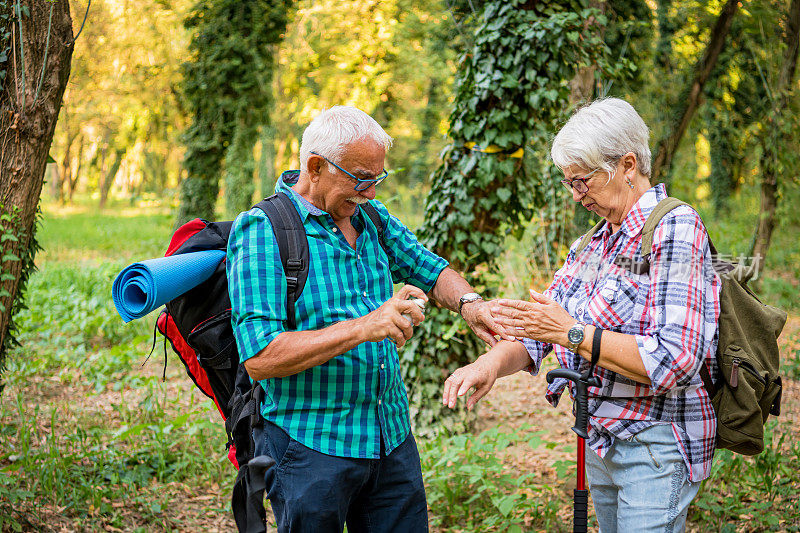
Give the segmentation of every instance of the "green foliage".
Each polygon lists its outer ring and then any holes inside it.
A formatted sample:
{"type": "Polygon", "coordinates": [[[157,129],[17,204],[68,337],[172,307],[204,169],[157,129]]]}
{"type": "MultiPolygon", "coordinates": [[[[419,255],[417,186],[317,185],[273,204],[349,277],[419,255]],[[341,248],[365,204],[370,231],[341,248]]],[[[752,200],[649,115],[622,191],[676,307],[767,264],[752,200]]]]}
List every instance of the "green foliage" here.
{"type": "MultiPolygon", "coordinates": [[[[620,65],[624,65],[624,69],[612,72],[608,83],[603,83],[600,96],[622,94],[640,88],[647,75],[646,65],[652,58],[653,50],[652,43],[655,38],[652,10],[644,0],[618,0],[606,2],[605,14],[608,18],[608,23],[603,29],[604,41],[609,50],[608,57],[620,65]]],[[[601,82],[603,77],[601,72],[601,82]]]]}
{"type": "Polygon", "coordinates": [[[526,425],[509,434],[495,427],[476,435],[438,436],[423,443],[420,453],[428,503],[432,509],[443,510],[442,514],[433,514],[430,526],[447,531],[506,531],[557,530],[561,524],[557,513],[565,504],[565,494],[554,487],[536,482],[538,473],[530,471],[519,473],[508,461],[544,444],[539,432],[534,432],[526,425]]]}
{"type": "MultiPolygon", "coordinates": [[[[519,0],[510,2],[487,2],[475,25],[473,47],[462,56],[450,129],[453,142],[442,152],[443,164],[431,175],[432,189],[427,199],[425,219],[419,238],[428,248],[447,258],[480,291],[490,297],[492,290],[482,284],[482,273],[494,270],[503,249],[504,227],[519,235],[523,223],[546,198],[546,192],[559,187],[544,164],[549,138],[564,114],[570,92],[567,84],[579,67],[593,63],[604,48],[597,32],[606,19],[580,1],[539,4],[532,6],[519,0]],[[519,152],[532,151],[533,157],[521,158],[519,152]]],[[[452,431],[464,426],[464,421],[441,422],[446,408],[430,399],[448,373],[472,361],[483,344],[461,322],[451,326],[452,316],[443,309],[431,310],[401,355],[417,424],[428,432],[438,427],[452,431]]]]}
{"type": "Polygon", "coordinates": [[[11,58],[12,48],[11,49],[12,26],[14,22],[14,13],[11,0],[0,0],[0,94],[4,94],[4,86],[8,73],[8,66],[11,62],[11,58]]]}
{"type": "MultiPolygon", "coordinates": [[[[147,215],[116,212],[113,217],[84,212],[65,216],[48,216],[38,233],[45,248],[42,269],[30,278],[26,309],[18,312],[19,338],[24,348],[16,348],[9,363],[7,381],[18,393],[13,400],[0,403],[0,440],[4,445],[0,451],[0,521],[5,527],[37,530],[54,527],[53,518],[70,520],[68,529],[85,530],[104,527],[142,531],[183,529],[187,527],[172,510],[176,500],[187,501],[186,484],[209,487],[232,482],[234,472],[224,455],[225,435],[212,402],[202,399],[171,354],[167,382],[162,384],[160,367],[155,373],[142,368],[152,335],[153,318],[123,324],[110,299],[111,282],[131,254],[138,259],[160,255],[168,238],[171,218],[168,214],[147,215]],[[148,228],[152,238],[141,239],[143,226],[148,228]],[[120,251],[120,243],[126,243],[128,250],[120,251]]],[[[230,488],[226,485],[219,489],[220,496],[227,495],[230,488]]],[[[216,519],[224,508],[209,511],[216,519]]]]}
{"type": "MultiPolygon", "coordinates": [[[[0,352],[0,375],[5,367],[5,361],[8,350],[19,345],[17,314],[28,307],[25,299],[29,277],[36,269],[34,258],[40,248],[35,235],[40,216],[38,207],[31,228],[27,230],[23,227],[19,207],[15,206],[10,208],[0,203],[0,249],[4,250],[0,262],[3,266],[0,276],[0,303],[0,313],[8,312],[10,316],[0,352]],[[22,263],[15,276],[12,272],[10,266],[16,263],[22,263]],[[16,284],[16,291],[13,296],[13,300],[8,299],[12,295],[9,288],[16,284]]],[[[0,379],[0,394],[3,390],[3,383],[0,379]]]]}
{"type": "MultiPolygon", "coordinates": [[[[148,166],[148,153],[159,154],[158,167],[176,182],[182,151],[177,142],[177,133],[182,127],[184,117],[178,101],[176,88],[180,74],[179,63],[186,47],[185,33],[180,26],[181,16],[190,0],[132,0],[122,3],[106,0],[91,0],[88,17],[72,56],[70,76],[53,139],[51,153],[58,164],[48,167],[47,190],[54,199],[71,203],[75,192],[82,189],[91,193],[102,189],[117,151],[122,153],[120,171],[110,176],[107,187],[116,186],[111,195],[121,190],[133,196],[149,190],[159,190],[159,175],[148,166]]],[[[77,34],[88,6],[86,0],[70,0],[70,7],[73,17],[73,34],[77,34]]]]}
{"type": "Polygon", "coordinates": [[[739,186],[749,155],[754,152],[754,133],[768,108],[767,89],[761,78],[752,74],[759,72],[763,58],[758,57],[764,53],[760,26],[763,19],[780,16],[765,4],[740,12],[734,20],[727,45],[723,50],[705,90],[707,101],[704,110],[710,148],[710,173],[708,178],[713,202],[717,214],[726,208],[732,194],[739,186]]]}
{"type": "Polygon", "coordinates": [[[795,335],[787,341],[787,349],[783,351],[783,357],[781,361],[781,373],[790,379],[796,380],[800,380],[800,335],[795,335]]]}
{"type": "Polygon", "coordinates": [[[153,379],[140,388],[146,392],[140,401],[111,405],[114,421],[130,419],[138,422],[116,428],[107,426],[106,417],[94,412],[76,416],[69,408],[53,408],[48,415],[39,409],[25,410],[20,397],[15,405],[6,402],[2,408],[4,418],[11,422],[2,428],[3,441],[9,444],[0,453],[0,496],[0,520],[7,517],[12,525],[21,520],[10,506],[17,502],[16,511],[27,511],[27,521],[46,522],[40,506],[31,507],[29,502],[34,501],[60,508],[78,524],[106,523],[113,527],[129,529],[142,522],[165,529],[179,525],[163,512],[174,505],[175,493],[162,490],[166,483],[215,483],[234,470],[220,461],[208,460],[214,456],[221,457],[220,447],[225,435],[212,421],[212,406],[185,412],[179,416],[166,416],[165,408],[169,406],[165,388],[153,379]],[[60,418],[73,420],[74,427],[65,433],[47,432],[46,427],[58,427],[60,418]]]}
{"type": "Polygon", "coordinates": [[[213,220],[223,161],[228,164],[227,193],[233,195],[227,206],[229,211],[236,212],[249,208],[252,198],[253,165],[252,152],[257,137],[254,133],[260,124],[266,124],[271,100],[270,87],[274,63],[273,48],[280,40],[285,29],[291,0],[260,0],[249,2],[200,0],[184,22],[193,35],[189,47],[192,59],[183,65],[183,88],[184,104],[192,120],[184,136],[187,149],[183,164],[187,174],[181,188],[181,201],[177,225],[197,216],[213,220]],[[232,151],[229,157],[225,155],[230,146],[232,151]]]}
{"type": "MultiPolygon", "coordinates": [[[[747,531],[800,531],[800,495],[796,489],[800,484],[800,472],[796,467],[800,459],[800,443],[787,437],[786,431],[776,435],[777,422],[770,422],[765,429],[765,451],[755,457],[747,457],[735,454],[727,450],[718,451],[715,456],[711,477],[705,481],[693,504],[695,511],[691,518],[699,524],[702,530],[717,530],[720,523],[731,525],[747,521],[747,531]]],[[[718,531],[735,531],[735,528],[724,525],[718,531]]]]}

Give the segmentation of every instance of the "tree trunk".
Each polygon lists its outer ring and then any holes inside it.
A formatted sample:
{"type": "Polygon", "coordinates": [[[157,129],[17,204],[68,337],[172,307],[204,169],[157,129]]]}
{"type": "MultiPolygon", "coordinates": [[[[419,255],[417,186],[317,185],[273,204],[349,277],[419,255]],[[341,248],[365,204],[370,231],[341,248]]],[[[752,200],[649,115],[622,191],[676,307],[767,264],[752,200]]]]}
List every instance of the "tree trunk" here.
{"type": "Polygon", "coordinates": [[[695,73],[684,97],[679,99],[679,107],[676,113],[676,120],[669,135],[658,143],[652,167],[651,183],[656,183],[665,179],[669,174],[673,157],[682,138],[695,112],[699,106],[704,85],[712,72],[723,47],[739,4],[738,0],[728,0],[721,12],[711,32],[711,36],[702,58],[695,66],[695,73]]]}
{"type": "Polygon", "coordinates": [[[265,198],[271,195],[276,179],[275,160],[276,162],[275,144],[274,140],[276,134],[275,129],[271,126],[263,126],[261,130],[260,139],[260,156],[258,164],[258,176],[260,184],[260,197],[265,198]]]}
{"type": "Polygon", "coordinates": [[[104,208],[106,204],[110,190],[113,184],[127,150],[126,148],[116,148],[115,151],[114,160],[111,166],[106,173],[100,186],[100,193],[99,208],[104,208]]]}
{"type": "Polygon", "coordinates": [[[252,207],[255,190],[255,169],[254,148],[258,135],[258,124],[253,124],[246,114],[237,120],[237,125],[229,145],[226,151],[225,162],[225,208],[228,216],[234,217],[243,211],[247,211],[252,207]]]}
{"type": "Polygon", "coordinates": [[[65,189],[68,188],[73,178],[72,167],[72,146],[78,135],[78,131],[73,132],[68,132],[68,136],[61,163],[61,169],[59,173],[60,179],[58,186],[57,193],[53,200],[63,204],[65,197],[65,189]]]}
{"type": "MultiPolygon", "coordinates": [[[[782,150],[794,150],[793,146],[786,146],[785,140],[781,134],[791,120],[797,120],[790,114],[784,115],[788,110],[797,64],[800,39],[800,0],[793,0],[787,17],[786,32],[784,38],[786,47],[780,72],[772,116],[766,123],[762,142],[763,149],[760,164],[762,176],[761,189],[761,204],[758,225],[750,255],[760,268],[763,264],[770,244],[772,233],[775,227],[775,216],[778,200],[778,159],[782,150]]],[[[756,273],[757,269],[751,269],[752,274],[756,273]]]]}
{"type": "Polygon", "coordinates": [[[13,314],[22,304],[25,282],[32,269],[37,246],[35,241],[36,215],[52,139],[69,73],[73,46],[72,23],[67,0],[56,0],[49,2],[22,0],[22,21],[12,18],[11,27],[0,30],[11,30],[16,57],[0,64],[0,70],[8,70],[3,91],[0,95],[0,208],[2,215],[0,248],[2,248],[2,275],[0,281],[0,367],[8,347],[14,342],[13,314]],[[48,36],[48,20],[52,21],[48,36]],[[16,69],[11,66],[15,61],[16,69]]]}
{"type": "Polygon", "coordinates": [[[75,163],[75,170],[71,178],[67,183],[68,187],[68,193],[67,200],[69,204],[72,204],[73,196],[77,186],[78,181],[80,177],[83,165],[83,159],[85,144],[83,135],[78,136],[78,151],[75,163]]]}

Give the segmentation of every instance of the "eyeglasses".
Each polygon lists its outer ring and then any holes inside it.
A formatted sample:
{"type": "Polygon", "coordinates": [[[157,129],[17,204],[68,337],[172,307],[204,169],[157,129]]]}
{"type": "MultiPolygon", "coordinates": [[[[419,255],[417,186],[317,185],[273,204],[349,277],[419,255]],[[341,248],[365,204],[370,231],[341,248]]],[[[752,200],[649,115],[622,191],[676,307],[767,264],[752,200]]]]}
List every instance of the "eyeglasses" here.
{"type": "Polygon", "coordinates": [[[593,171],[586,174],[581,178],[568,179],[564,179],[560,180],[561,182],[568,191],[572,192],[573,189],[580,194],[585,194],[588,190],[588,186],[586,182],[590,179],[593,174],[597,172],[602,169],[597,169],[593,171]]]}
{"type": "Polygon", "coordinates": [[[326,161],[344,173],[349,177],[357,182],[354,188],[357,191],[362,191],[367,189],[373,185],[377,186],[388,177],[388,172],[384,169],[376,178],[366,179],[359,178],[355,176],[327,158],[318,153],[311,151],[311,154],[321,157],[326,161]]]}

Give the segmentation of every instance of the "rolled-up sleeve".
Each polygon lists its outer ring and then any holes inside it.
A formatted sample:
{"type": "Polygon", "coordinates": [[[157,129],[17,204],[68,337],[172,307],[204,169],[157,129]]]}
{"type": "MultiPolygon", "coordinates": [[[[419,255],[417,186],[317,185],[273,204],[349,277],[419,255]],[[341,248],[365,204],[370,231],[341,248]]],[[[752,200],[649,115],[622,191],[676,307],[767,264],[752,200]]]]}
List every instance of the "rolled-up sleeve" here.
{"type": "Polygon", "coordinates": [[[525,370],[533,375],[537,375],[541,367],[542,359],[552,351],[552,344],[526,338],[522,338],[521,342],[526,349],[531,360],[531,364],[523,370],[525,370]]]}
{"type": "Polygon", "coordinates": [[[283,331],[286,318],[286,279],[280,262],[278,246],[268,218],[260,211],[253,210],[242,214],[233,223],[228,243],[226,267],[227,271],[233,329],[242,362],[256,355],[283,331]]]}
{"type": "Polygon", "coordinates": [[[689,207],[679,207],[663,218],[655,232],[650,260],[650,284],[645,310],[648,322],[643,334],[635,336],[641,358],[655,394],[663,394],[677,386],[687,387],[699,370],[704,359],[714,348],[719,296],[717,284],[707,282],[708,277],[713,275],[707,233],[698,215],[689,207]]]}
{"type": "Polygon", "coordinates": [[[378,201],[372,203],[376,208],[382,220],[386,221],[384,236],[387,252],[390,262],[392,279],[394,283],[407,283],[417,286],[427,293],[432,289],[442,271],[448,266],[449,262],[424,247],[410,230],[395,217],[389,214],[387,209],[378,201]]]}

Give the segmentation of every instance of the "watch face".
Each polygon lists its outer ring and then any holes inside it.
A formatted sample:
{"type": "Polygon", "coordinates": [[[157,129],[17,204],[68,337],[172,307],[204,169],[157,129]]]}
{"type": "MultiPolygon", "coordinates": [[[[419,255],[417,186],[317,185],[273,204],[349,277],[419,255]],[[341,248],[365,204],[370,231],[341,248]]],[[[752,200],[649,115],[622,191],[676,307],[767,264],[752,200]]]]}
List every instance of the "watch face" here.
{"type": "Polygon", "coordinates": [[[572,327],[568,332],[568,340],[572,343],[577,343],[583,340],[583,328],[572,327]]]}

